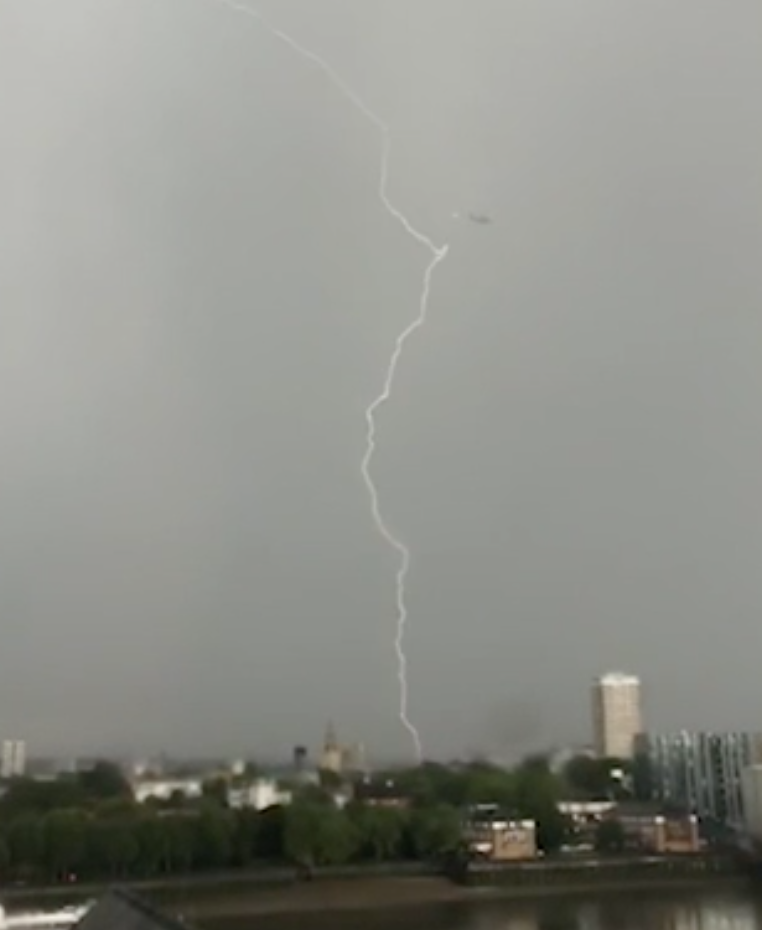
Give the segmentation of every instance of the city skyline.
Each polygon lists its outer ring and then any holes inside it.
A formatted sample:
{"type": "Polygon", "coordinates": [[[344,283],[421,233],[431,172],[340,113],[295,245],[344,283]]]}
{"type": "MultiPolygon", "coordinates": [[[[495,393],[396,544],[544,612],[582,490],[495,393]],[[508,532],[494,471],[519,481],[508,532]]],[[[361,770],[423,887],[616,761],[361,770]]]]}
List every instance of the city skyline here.
{"type": "MultiPolygon", "coordinates": [[[[640,676],[623,671],[605,671],[596,676],[589,687],[590,701],[589,731],[585,740],[568,739],[552,745],[535,745],[499,756],[478,749],[468,753],[446,757],[427,757],[424,761],[444,763],[484,760],[499,765],[509,765],[538,753],[559,759],[578,753],[628,761],[651,751],[649,747],[674,745],[683,746],[693,739],[736,739],[740,733],[762,744],[762,732],[730,726],[720,729],[680,724],[670,729],[647,726],[644,715],[644,698],[640,676]]],[[[161,765],[163,760],[209,762],[213,759],[239,767],[248,762],[269,766],[291,764],[299,768],[306,766],[335,772],[371,769],[365,743],[360,739],[340,734],[334,719],[329,719],[321,735],[306,741],[289,743],[287,749],[263,755],[250,746],[209,758],[198,752],[176,753],[168,744],[152,757],[161,765]]],[[[24,773],[27,757],[26,740],[4,739],[2,743],[2,760],[3,777],[24,773]]],[[[120,758],[129,758],[134,765],[151,768],[151,764],[140,750],[126,753],[122,749],[115,754],[120,758]]],[[[410,764],[410,759],[391,758],[382,755],[372,760],[375,766],[410,764]]],[[[92,752],[82,754],[85,760],[110,757],[109,751],[101,752],[92,746],[92,752]]],[[[46,757],[44,753],[31,757],[37,763],[46,757]]],[[[75,755],[69,761],[76,767],[79,761],[75,755]]]]}

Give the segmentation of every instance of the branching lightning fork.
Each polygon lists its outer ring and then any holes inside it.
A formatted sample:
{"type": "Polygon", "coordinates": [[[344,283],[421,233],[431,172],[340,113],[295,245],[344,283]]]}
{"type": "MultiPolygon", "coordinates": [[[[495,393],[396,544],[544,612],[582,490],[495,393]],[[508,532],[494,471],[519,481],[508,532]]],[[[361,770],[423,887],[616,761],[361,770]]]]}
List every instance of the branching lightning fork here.
{"type": "Polygon", "coordinates": [[[396,580],[397,627],[394,643],[397,660],[399,687],[399,714],[401,722],[412,738],[418,760],[423,758],[422,742],[418,731],[409,716],[407,662],[404,646],[404,636],[408,615],[406,600],[406,581],[411,561],[410,549],[390,529],[381,513],[378,489],[370,471],[377,443],[376,415],[391,397],[397,370],[407,341],[426,322],[433,274],[438,264],[446,258],[449,246],[436,246],[430,238],[415,227],[402,211],[393,204],[388,195],[388,185],[391,150],[391,129],[340,76],[324,58],[302,45],[288,34],[275,26],[260,12],[236,0],[215,0],[229,9],[258,21],[270,34],[282,42],[298,55],[322,71],[337,89],[381,134],[382,144],[378,196],[384,208],[402,227],[407,234],[428,251],[430,258],[424,272],[417,315],[398,335],[386,369],[382,390],[366,409],[366,449],[360,465],[361,473],[369,495],[372,517],[378,532],[399,558],[396,580]]]}

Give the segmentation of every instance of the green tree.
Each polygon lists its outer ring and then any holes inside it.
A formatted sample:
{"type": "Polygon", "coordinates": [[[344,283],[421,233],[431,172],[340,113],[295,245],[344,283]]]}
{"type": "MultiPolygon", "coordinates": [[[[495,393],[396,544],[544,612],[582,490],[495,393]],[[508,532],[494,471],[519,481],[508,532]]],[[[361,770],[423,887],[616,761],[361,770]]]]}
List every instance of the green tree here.
{"type": "Polygon", "coordinates": [[[52,811],[46,815],[44,822],[45,854],[45,863],[51,876],[58,879],[78,872],[85,860],[87,837],[88,819],[81,811],[63,809],[52,811]]]}
{"type": "Polygon", "coordinates": [[[458,849],[462,842],[462,823],[457,811],[449,805],[442,804],[429,808],[424,808],[413,812],[410,823],[410,835],[414,852],[420,858],[435,858],[453,852],[458,849]]]}
{"type": "Polygon", "coordinates": [[[22,813],[33,812],[43,814],[56,809],[81,807],[84,802],[84,797],[78,781],[73,776],[62,776],[50,781],[39,781],[29,778],[15,778],[10,781],[4,795],[0,800],[0,809],[6,821],[22,813]]]}
{"type": "Polygon", "coordinates": [[[258,816],[257,827],[257,850],[258,856],[264,859],[276,860],[284,858],[286,854],[285,850],[286,808],[280,805],[275,805],[261,811],[258,816]]]}
{"type": "Polygon", "coordinates": [[[630,796],[628,785],[632,770],[631,764],[627,761],[614,758],[593,758],[586,756],[576,756],[567,763],[564,769],[564,780],[571,791],[586,798],[597,800],[607,798],[622,799],[630,796]]]}
{"type": "Polygon", "coordinates": [[[195,852],[194,861],[196,865],[202,868],[221,869],[229,866],[233,855],[235,830],[234,821],[228,812],[215,806],[207,806],[200,813],[196,821],[195,852]]]}
{"type": "Polygon", "coordinates": [[[100,802],[93,808],[98,817],[102,819],[126,819],[128,820],[137,819],[141,811],[140,807],[135,801],[130,798],[112,798],[100,802]]]}
{"type": "Polygon", "coordinates": [[[165,835],[166,867],[169,872],[186,873],[191,870],[196,853],[196,833],[193,813],[182,813],[178,812],[161,819],[165,835]]]}
{"type": "Polygon", "coordinates": [[[296,802],[288,807],[285,814],[284,851],[287,857],[297,864],[310,867],[315,864],[315,852],[318,841],[318,834],[320,827],[320,821],[327,811],[325,807],[296,802]]]}
{"type": "Polygon", "coordinates": [[[11,865],[11,858],[9,845],[5,837],[0,835],[0,875],[4,878],[11,865]]]}
{"type": "Polygon", "coordinates": [[[484,763],[477,763],[468,767],[464,773],[464,792],[463,803],[470,804],[494,804],[501,808],[510,809],[515,807],[517,800],[517,778],[514,773],[498,767],[484,763]]]}
{"type": "Polygon", "coordinates": [[[115,764],[105,761],[99,761],[90,769],[79,773],[78,781],[84,796],[89,800],[99,801],[116,798],[121,799],[132,799],[133,795],[131,786],[121,769],[115,764]]]}
{"type": "Polygon", "coordinates": [[[138,849],[135,868],[139,875],[146,877],[164,874],[172,870],[172,857],[171,842],[165,818],[160,817],[153,812],[149,811],[142,814],[137,821],[135,835],[138,849]]]}
{"type": "Polygon", "coordinates": [[[382,773],[376,779],[377,783],[395,791],[401,796],[409,798],[415,807],[425,807],[432,806],[440,799],[448,795],[457,780],[447,767],[432,763],[425,763],[414,768],[382,773]]]}
{"type": "Polygon", "coordinates": [[[314,804],[323,806],[334,807],[335,802],[330,789],[321,783],[320,785],[312,784],[297,785],[293,791],[294,799],[297,803],[314,804]]]}
{"type": "Polygon", "coordinates": [[[417,776],[420,786],[414,799],[420,807],[431,807],[437,805],[460,806],[466,802],[466,791],[469,778],[469,770],[456,770],[449,766],[431,762],[426,762],[418,768],[417,776]]]}
{"type": "Polygon", "coordinates": [[[342,776],[333,770],[325,769],[321,769],[319,772],[319,783],[322,788],[329,792],[338,790],[342,785],[342,776]]]}
{"type": "Polygon", "coordinates": [[[188,798],[184,791],[180,789],[176,789],[171,792],[170,798],[166,802],[162,802],[162,806],[174,810],[181,810],[190,807],[188,798]]]}
{"type": "Polygon", "coordinates": [[[358,850],[363,857],[379,861],[400,858],[407,818],[405,812],[394,808],[372,807],[361,805],[352,805],[348,814],[356,830],[358,850]]]}
{"type": "Polygon", "coordinates": [[[235,822],[232,857],[235,864],[239,866],[245,867],[251,864],[257,856],[261,854],[259,845],[260,833],[260,816],[255,809],[245,808],[237,812],[235,822]]]}
{"type": "Polygon", "coordinates": [[[222,807],[226,807],[228,802],[228,783],[225,778],[219,777],[205,780],[202,785],[202,794],[205,799],[213,801],[222,807]]]}
{"type": "Polygon", "coordinates": [[[561,797],[561,784],[546,762],[540,759],[532,759],[521,765],[517,771],[517,806],[522,816],[535,821],[537,828],[537,846],[546,853],[555,852],[564,844],[569,832],[568,820],[559,812],[558,803],[561,797]]]}
{"type": "Polygon", "coordinates": [[[284,842],[286,856],[298,865],[309,867],[344,863],[351,857],[356,848],[357,839],[353,826],[347,817],[337,809],[321,805],[296,802],[289,807],[286,814],[284,842]]]}
{"type": "Polygon", "coordinates": [[[560,781],[545,762],[537,760],[532,760],[521,765],[515,772],[516,801],[526,815],[531,816],[532,812],[551,806],[555,806],[561,798],[562,788],[560,781]]]}
{"type": "Polygon", "coordinates": [[[595,844],[596,850],[602,853],[617,853],[621,852],[625,849],[626,841],[626,837],[624,829],[622,825],[619,821],[611,819],[604,819],[597,826],[595,838],[595,844]]]}
{"type": "Polygon", "coordinates": [[[8,828],[6,836],[10,860],[10,865],[15,874],[23,877],[34,875],[39,871],[43,861],[45,845],[45,839],[43,821],[42,817],[35,813],[23,813],[12,820],[8,828]]]}
{"type": "Polygon", "coordinates": [[[95,872],[101,870],[105,864],[110,878],[123,878],[131,874],[138,865],[141,851],[138,835],[138,820],[132,817],[114,817],[96,821],[89,826],[88,861],[95,872]]]}

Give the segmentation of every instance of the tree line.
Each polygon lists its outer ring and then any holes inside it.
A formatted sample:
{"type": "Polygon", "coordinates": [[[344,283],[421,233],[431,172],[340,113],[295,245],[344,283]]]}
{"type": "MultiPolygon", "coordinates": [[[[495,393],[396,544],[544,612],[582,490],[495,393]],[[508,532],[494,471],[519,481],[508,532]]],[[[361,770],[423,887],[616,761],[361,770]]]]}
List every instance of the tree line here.
{"type": "Polygon", "coordinates": [[[544,759],[529,759],[511,771],[482,762],[458,767],[428,764],[409,770],[385,773],[378,780],[408,804],[397,807],[378,806],[357,800],[340,807],[334,801],[329,777],[323,785],[293,786],[293,803],[260,811],[228,808],[222,783],[208,782],[202,798],[190,800],[177,797],[167,802],[136,803],[130,786],[118,768],[104,761],[86,772],[45,781],[12,779],[0,800],[0,881],[57,882],[80,880],[161,878],[198,872],[248,868],[261,864],[289,864],[307,868],[352,863],[434,859],[461,851],[464,810],[472,805],[494,804],[512,816],[536,820],[539,847],[551,854],[569,837],[569,825],[558,810],[557,801],[571,791],[567,776],[554,774],[544,759]]]}

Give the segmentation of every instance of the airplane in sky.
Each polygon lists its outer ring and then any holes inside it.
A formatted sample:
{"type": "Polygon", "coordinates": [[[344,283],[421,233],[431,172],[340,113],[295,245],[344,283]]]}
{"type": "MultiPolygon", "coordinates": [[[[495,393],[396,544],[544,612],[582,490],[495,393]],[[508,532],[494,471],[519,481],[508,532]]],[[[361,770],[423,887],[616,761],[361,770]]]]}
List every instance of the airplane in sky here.
{"type": "Polygon", "coordinates": [[[469,212],[468,214],[468,218],[471,222],[482,225],[488,225],[492,223],[492,219],[488,216],[483,214],[476,214],[469,212]]]}

